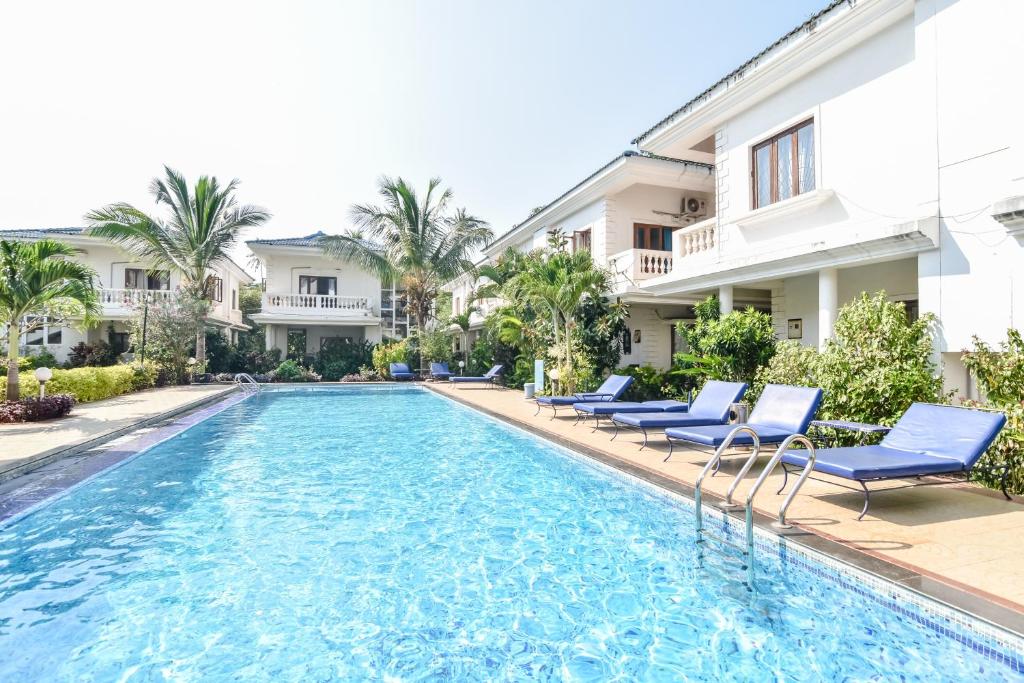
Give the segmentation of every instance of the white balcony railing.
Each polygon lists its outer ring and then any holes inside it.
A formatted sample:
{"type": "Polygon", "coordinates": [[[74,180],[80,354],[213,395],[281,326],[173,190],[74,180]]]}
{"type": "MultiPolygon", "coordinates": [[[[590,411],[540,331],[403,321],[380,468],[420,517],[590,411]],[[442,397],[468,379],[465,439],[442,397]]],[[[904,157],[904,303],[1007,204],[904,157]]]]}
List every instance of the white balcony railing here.
{"type": "Polygon", "coordinates": [[[673,253],[676,258],[683,258],[712,250],[715,246],[717,238],[715,217],[673,232],[673,253]]]}
{"type": "Polygon", "coordinates": [[[118,308],[129,309],[140,305],[147,300],[151,303],[170,301],[176,296],[175,292],[168,290],[115,289],[104,289],[99,290],[100,305],[106,308],[118,308]]]}
{"type": "Polygon", "coordinates": [[[373,314],[369,297],[309,294],[283,293],[265,293],[263,297],[263,310],[285,312],[300,313],[328,317],[336,316],[343,317],[369,316],[373,314]]]}
{"type": "Polygon", "coordinates": [[[666,275],[671,272],[673,259],[671,252],[655,250],[637,249],[630,249],[616,254],[608,259],[615,275],[615,287],[634,285],[643,280],[666,275]]]}

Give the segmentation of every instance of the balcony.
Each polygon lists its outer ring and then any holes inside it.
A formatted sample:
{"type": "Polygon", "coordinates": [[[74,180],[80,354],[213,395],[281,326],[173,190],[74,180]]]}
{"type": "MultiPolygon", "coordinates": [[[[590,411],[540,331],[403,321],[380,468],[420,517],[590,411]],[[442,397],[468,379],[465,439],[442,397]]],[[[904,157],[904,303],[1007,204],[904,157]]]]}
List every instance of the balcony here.
{"type": "Polygon", "coordinates": [[[298,319],[314,321],[335,322],[351,321],[356,324],[380,321],[375,316],[371,299],[364,296],[350,296],[267,292],[262,297],[262,312],[253,318],[257,320],[279,317],[286,319],[298,319]]]}
{"type": "Polygon", "coordinates": [[[616,289],[622,286],[635,285],[644,280],[665,275],[672,271],[673,256],[671,252],[645,249],[630,249],[613,255],[610,259],[616,282],[616,289]]]}
{"type": "Polygon", "coordinates": [[[173,300],[176,296],[176,292],[169,290],[114,289],[103,288],[98,291],[100,304],[106,317],[130,317],[138,307],[142,306],[144,302],[152,303],[161,303],[173,300]]]}

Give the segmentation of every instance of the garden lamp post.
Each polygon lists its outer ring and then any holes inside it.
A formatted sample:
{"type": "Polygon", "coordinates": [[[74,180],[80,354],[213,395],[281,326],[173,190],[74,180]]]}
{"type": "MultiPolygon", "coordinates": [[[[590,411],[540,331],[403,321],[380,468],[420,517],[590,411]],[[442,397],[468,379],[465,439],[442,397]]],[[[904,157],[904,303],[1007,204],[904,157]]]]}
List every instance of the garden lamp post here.
{"type": "Polygon", "coordinates": [[[458,363],[460,371],[460,376],[464,374],[463,370],[465,366],[465,361],[460,359],[458,363]]]}
{"type": "Polygon", "coordinates": [[[47,367],[38,367],[34,373],[35,377],[39,383],[39,398],[41,399],[45,397],[45,386],[47,382],[51,380],[53,374],[51,369],[47,367]]]}

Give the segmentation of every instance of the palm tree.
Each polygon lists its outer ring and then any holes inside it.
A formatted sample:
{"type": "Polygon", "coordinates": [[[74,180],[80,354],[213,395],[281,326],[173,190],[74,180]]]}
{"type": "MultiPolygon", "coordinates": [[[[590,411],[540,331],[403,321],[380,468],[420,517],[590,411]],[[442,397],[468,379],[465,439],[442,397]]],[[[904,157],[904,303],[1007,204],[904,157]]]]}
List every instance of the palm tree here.
{"type": "Polygon", "coordinates": [[[71,259],[78,251],[65,243],[47,239],[31,243],[26,243],[0,240],[0,319],[6,330],[8,354],[6,396],[10,402],[20,398],[18,370],[19,340],[21,334],[37,329],[45,322],[53,326],[70,316],[82,315],[85,326],[91,324],[100,310],[93,283],[97,276],[94,269],[71,259]]]}
{"type": "Polygon", "coordinates": [[[528,302],[548,317],[553,330],[556,361],[561,369],[561,373],[571,392],[574,381],[573,372],[573,343],[576,312],[589,297],[600,297],[609,288],[609,273],[595,266],[590,252],[585,250],[569,253],[561,245],[545,253],[525,260],[522,270],[508,281],[504,289],[512,299],[528,302]]]}
{"type": "Polygon", "coordinates": [[[165,179],[154,178],[149,188],[159,206],[165,207],[169,214],[167,220],[151,216],[127,203],[115,203],[89,213],[84,217],[91,227],[90,234],[109,239],[125,247],[134,254],[158,267],[165,267],[178,271],[182,277],[182,294],[197,305],[188,307],[195,317],[196,330],[196,359],[201,365],[206,357],[205,330],[216,278],[210,272],[228,257],[227,252],[245,228],[262,225],[271,217],[262,207],[237,204],[234,194],[239,182],[236,178],[222,188],[216,177],[200,176],[191,192],[183,175],[165,166],[165,179]]]}
{"type": "Polygon", "coordinates": [[[433,314],[433,305],[443,284],[473,269],[470,258],[473,252],[491,239],[492,233],[486,222],[469,214],[463,209],[448,210],[453,194],[449,188],[437,193],[442,180],[435,178],[429,181],[425,196],[421,200],[403,178],[382,177],[379,182],[379,193],[383,199],[382,205],[354,205],[350,212],[356,227],[356,233],[321,237],[321,245],[326,253],[336,258],[353,262],[387,282],[397,283],[404,289],[409,311],[417,328],[421,330],[433,314]]]}
{"type": "MultiPolygon", "coordinates": [[[[448,324],[457,326],[461,330],[462,348],[468,368],[469,350],[468,334],[471,324],[471,318],[473,314],[479,312],[479,308],[472,305],[468,305],[465,311],[459,314],[451,316],[448,324]]],[[[472,294],[468,300],[473,300],[472,294]]]]}

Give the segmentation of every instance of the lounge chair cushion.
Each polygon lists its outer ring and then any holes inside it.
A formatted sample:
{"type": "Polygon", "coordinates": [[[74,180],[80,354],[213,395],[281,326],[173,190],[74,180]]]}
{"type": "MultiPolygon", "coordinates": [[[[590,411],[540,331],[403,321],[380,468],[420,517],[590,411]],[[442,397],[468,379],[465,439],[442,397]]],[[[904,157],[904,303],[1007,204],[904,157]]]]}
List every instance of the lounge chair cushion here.
{"type": "Polygon", "coordinates": [[[391,363],[389,367],[389,372],[393,379],[412,379],[415,375],[410,370],[409,366],[404,363],[391,363]]]}
{"type": "Polygon", "coordinates": [[[654,412],[631,413],[625,412],[612,414],[612,418],[615,422],[634,427],[646,429],[654,429],[670,427],[686,427],[721,424],[713,418],[697,416],[690,413],[683,413],[658,411],[654,412]]]}
{"type": "Polygon", "coordinates": [[[610,375],[595,392],[577,393],[571,396],[542,396],[535,399],[542,405],[550,405],[554,406],[571,405],[583,402],[611,402],[617,400],[633,382],[633,376],[610,375]]]}
{"type": "Polygon", "coordinates": [[[635,402],[619,402],[607,401],[574,403],[573,406],[577,411],[594,415],[611,415],[618,412],[629,413],[658,411],[676,413],[685,413],[688,407],[688,403],[669,400],[661,400],[659,401],[635,402]]]}
{"type": "Polygon", "coordinates": [[[767,384],[748,419],[749,424],[761,427],[769,427],[785,431],[789,434],[804,434],[816,412],[822,396],[822,389],[814,388],[772,384],[767,384]]]}
{"type": "Polygon", "coordinates": [[[961,463],[964,469],[970,469],[991,444],[1005,424],[1005,415],[998,412],[982,411],[952,406],[944,406],[921,403],[913,403],[882,441],[881,445],[894,449],[953,459],[961,463]]]}
{"type": "MultiPolygon", "coordinates": [[[[719,424],[711,426],[704,426],[697,429],[690,429],[686,427],[681,427],[666,429],[665,435],[674,439],[683,440],[708,446],[717,447],[723,443],[730,432],[738,426],[734,424],[719,424]]],[[[757,434],[762,444],[769,443],[780,443],[794,432],[785,429],[748,423],[746,426],[751,427],[757,434]]],[[[732,445],[749,445],[753,443],[753,439],[749,433],[741,432],[732,441],[732,445]]]]}
{"type": "Polygon", "coordinates": [[[718,424],[725,423],[728,419],[732,404],[740,400],[747,388],[746,383],[734,382],[727,382],[711,380],[706,383],[695,398],[688,412],[692,415],[714,420],[710,424],[718,424]]]}
{"type": "MultiPolygon", "coordinates": [[[[952,458],[940,457],[890,448],[880,445],[868,446],[818,449],[813,470],[851,480],[865,480],[903,477],[960,471],[963,467],[960,462],[952,458]]],[[[808,450],[791,450],[783,454],[783,462],[787,464],[802,467],[807,463],[808,450]]]]}
{"type": "Polygon", "coordinates": [[[449,378],[449,382],[460,383],[490,383],[494,381],[495,377],[479,376],[453,376],[449,378]]]}
{"type": "Polygon", "coordinates": [[[452,376],[447,363],[432,362],[430,366],[430,373],[432,377],[439,378],[447,378],[452,376]]]}

